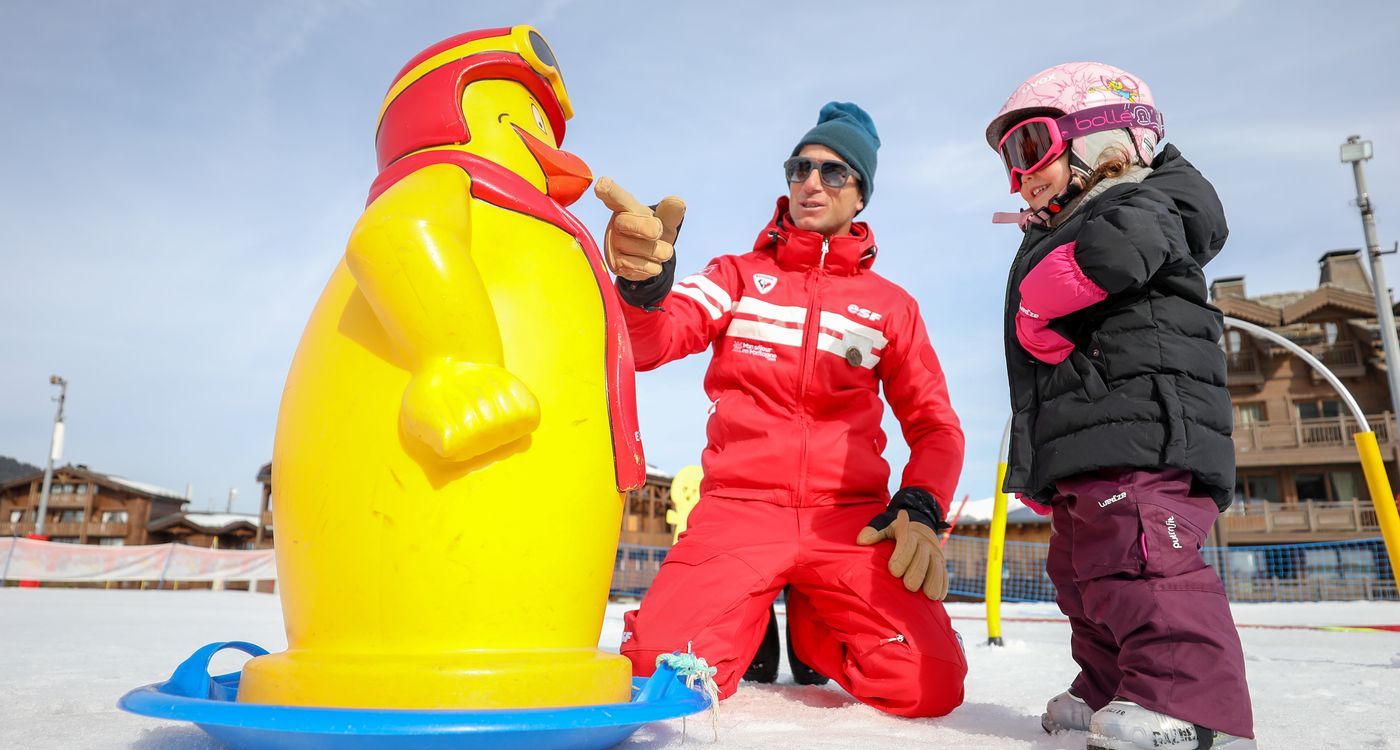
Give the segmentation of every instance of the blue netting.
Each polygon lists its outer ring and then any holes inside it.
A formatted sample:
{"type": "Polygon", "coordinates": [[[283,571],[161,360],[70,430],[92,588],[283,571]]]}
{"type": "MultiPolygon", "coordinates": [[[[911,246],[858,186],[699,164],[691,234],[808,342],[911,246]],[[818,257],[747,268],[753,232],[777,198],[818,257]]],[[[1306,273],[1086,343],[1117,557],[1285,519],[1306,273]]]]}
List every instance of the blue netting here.
{"type": "MultiPolygon", "coordinates": [[[[1262,546],[1207,547],[1201,551],[1207,562],[1219,572],[1230,600],[1240,602],[1371,600],[1400,600],[1381,538],[1354,541],[1262,546]]],[[[1048,544],[1027,542],[1005,542],[1003,557],[1002,597],[1003,601],[1054,601],[1054,588],[1044,570],[1048,544]]],[[[980,599],[984,597],[988,547],[987,538],[951,536],[944,549],[949,571],[951,594],[980,599]]],[[[612,595],[641,596],[650,584],[667,552],[667,548],[632,545],[619,545],[612,586],[612,595]]]]}

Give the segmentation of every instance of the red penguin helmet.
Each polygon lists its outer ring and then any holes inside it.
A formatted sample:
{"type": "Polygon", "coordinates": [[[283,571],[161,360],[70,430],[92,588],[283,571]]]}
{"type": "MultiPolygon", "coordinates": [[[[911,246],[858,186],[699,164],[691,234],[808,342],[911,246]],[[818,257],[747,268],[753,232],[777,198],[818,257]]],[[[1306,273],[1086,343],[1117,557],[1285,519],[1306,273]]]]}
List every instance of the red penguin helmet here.
{"type": "Polygon", "coordinates": [[[541,104],[555,134],[556,147],[562,144],[566,121],[572,117],[572,108],[552,50],[539,32],[526,24],[513,27],[474,31],[451,37],[420,52],[403,67],[389,88],[379,118],[376,139],[377,163],[381,171],[400,157],[424,148],[467,143],[471,137],[461,108],[462,89],[474,81],[489,78],[505,78],[522,83],[541,104]]]}

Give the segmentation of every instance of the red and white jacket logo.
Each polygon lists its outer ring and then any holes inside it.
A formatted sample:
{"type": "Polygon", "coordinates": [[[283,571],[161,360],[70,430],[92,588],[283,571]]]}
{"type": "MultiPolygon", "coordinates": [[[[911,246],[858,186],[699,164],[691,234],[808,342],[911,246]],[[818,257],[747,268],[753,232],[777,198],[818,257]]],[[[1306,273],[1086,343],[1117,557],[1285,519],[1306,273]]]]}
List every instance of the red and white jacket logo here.
{"type": "Polygon", "coordinates": [[[777,285],[777,278],[771,275],[765,274],[754,274],[752,278],[756,287],[761,294],[767,294],[777,285]]]}

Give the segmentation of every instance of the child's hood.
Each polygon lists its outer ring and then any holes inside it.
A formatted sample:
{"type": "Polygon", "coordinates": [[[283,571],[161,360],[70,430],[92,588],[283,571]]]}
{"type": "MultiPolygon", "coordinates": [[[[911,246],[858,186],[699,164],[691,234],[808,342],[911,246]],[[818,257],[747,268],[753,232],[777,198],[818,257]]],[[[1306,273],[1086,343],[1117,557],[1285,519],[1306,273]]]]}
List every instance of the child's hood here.
{"type": "Polygon", "coordinates": [[[1192,258],[1203,267],[1220,252],[1229,233],[1223,208],[1214,188],[1191,163],[1186,160],[1175,146],[1167,143],[1153,162],[1151,174],[1144,180],[1145,184],[1167,195],[1177,205],[1192,258]]]}

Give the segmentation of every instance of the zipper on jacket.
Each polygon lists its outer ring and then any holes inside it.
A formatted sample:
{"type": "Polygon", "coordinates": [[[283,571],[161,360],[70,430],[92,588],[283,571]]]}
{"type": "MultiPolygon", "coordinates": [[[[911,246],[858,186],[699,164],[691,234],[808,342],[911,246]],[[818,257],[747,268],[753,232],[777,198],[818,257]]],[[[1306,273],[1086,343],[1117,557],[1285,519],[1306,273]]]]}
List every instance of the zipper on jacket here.
{"type": "Polygon", "coordinates": [[[802,358],[799,373],[797,401],[798,416],[802,429],[799,458],[799,477],[797,502],[802,502],[806,492],[808,470],[809,419],[806,408],[806,398],[807,382],[810,371],[815,364],[816,344],[819,338],[821,313],[818,293],[821,277],[824,272],[824,261],[829,249],[829,237],[823,236],[821,255],[817,266],[810,274],[811,287],[809,291],[801,354],[802,358]]]}

